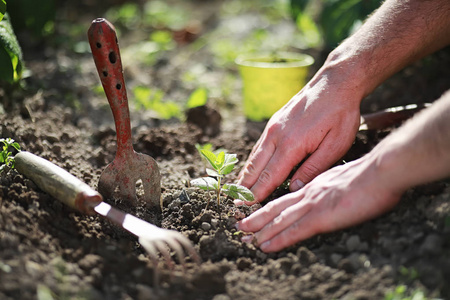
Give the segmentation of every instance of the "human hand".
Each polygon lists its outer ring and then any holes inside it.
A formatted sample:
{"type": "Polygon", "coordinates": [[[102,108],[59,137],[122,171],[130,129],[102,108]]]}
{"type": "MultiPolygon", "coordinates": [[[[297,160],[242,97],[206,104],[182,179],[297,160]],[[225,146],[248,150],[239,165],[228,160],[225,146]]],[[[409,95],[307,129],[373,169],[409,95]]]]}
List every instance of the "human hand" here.
{"type": "Polygon", "coordinates": [[[377,167],[375,160],[370,160],[369,155],[360,159],[329,170],[320,175],[302,189],[296,192],[288,194],[269,203],[238,223],[238,229],[247,232],[255,232],[253,238],[263,252],[274,252],[321,233],[329,232],[355,225],[375,217],[389,210],[398,202],[403,191],[396,189],[394,181],[381,173],[377,167]]]}
{"type": "Polygon", "coordinates": [[[293,176],[290,184],[291,192],[299,189],[329,167],[345,154],[353,142],[360,123],[359,106],[362,94],[339,76],[337,80],[325,72],[319,72],[310,82],[281,109],[272,116],[260,138],[255,145],[246,163],[239,176],[238,183],[251,189],[257,202],[262,201],[282,183],[296,165],[305,160],[293,176]]]}

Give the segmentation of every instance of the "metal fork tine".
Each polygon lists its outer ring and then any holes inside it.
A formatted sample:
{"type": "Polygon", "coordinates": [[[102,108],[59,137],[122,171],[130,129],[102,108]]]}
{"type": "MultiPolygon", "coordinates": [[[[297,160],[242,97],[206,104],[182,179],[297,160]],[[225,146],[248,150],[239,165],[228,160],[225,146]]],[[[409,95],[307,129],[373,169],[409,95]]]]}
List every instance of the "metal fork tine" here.
{"type": "Polygon", "coordinates": [[[188,238],[180,234],[175,237],[178,242],[187,250],[190,256],[193,260],[195,262],[198,264],[202,263],[201,262],[201,260],[193,246],[188,238]]]}
{"type": "Polygon", "coordinates": [[[170,250],[165,242],[161,241],[155,241],[155,245],[156,247],[163,256],[166,263],[170,271],[171,269],[171,272],[174,268],[174,263],[170,255],[170,250]]]}
{"type": "Polygon", "coordinates": [[[166,241],[170,248],[174,250],[178,260],[181,265],[182,265],[183,269],[185,269],[185,257],[183,248],[180,245],[175,239],[169,238],[166,241]]]}
{"type": "Polygon", "coordinates": [[[154,273],[154,281],[153,283],[156,288],[160,287],[159,286],[159,279],[158,264],[158,260],[157,251],[154,245],[153,246],[153,242],[141,237],[139,237],[139,241],[140,243],[144,248],[148,254],[152,262],[154,270],[153,275],[154,273]]]}

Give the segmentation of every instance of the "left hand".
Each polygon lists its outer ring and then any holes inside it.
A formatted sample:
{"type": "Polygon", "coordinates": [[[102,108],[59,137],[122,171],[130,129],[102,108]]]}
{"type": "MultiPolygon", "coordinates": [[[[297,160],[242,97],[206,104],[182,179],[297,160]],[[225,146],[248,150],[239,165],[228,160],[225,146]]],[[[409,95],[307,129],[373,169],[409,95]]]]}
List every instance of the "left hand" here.
{"type": "Polygon", "coordinates": [[[320,175],[302,189],[296,192],[288,194],[269,203],[248,217],[238,223],[238,229],[247,232],[255,232],[254,237],[258,246],[265,252],[275,252],[320,233],[330,232],[352,226],[373,218],[391,209],[400,199],[402,192],[396,189],[395,180],[379,173],[375,159],[374,161],[367,155],[360,159],[329,170],[320,175]]]}

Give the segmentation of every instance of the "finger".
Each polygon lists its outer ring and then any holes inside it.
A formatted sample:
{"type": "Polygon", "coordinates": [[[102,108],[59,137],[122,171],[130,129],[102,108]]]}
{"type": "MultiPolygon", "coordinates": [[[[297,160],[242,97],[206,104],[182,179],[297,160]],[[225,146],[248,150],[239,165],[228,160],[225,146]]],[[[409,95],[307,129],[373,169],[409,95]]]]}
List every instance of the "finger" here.
{"type": "Polygon", "coordinates": [[[253,213],[248,217],[244,219],[237,223],[238,229],[247,232],[256,232],[260,230],[267,224],[280,214],[283,210],[299,201],[299,198],[293,193],[280,198],[270,202],[262,208],[253,213]]]}
{"type": "Polygon", "coordinates": [[[258,148],[250,159],[246,163],[242,172],[242,177],[239,179],[238,184],[242,185],[250,189],[251,189],[259,177],[264,168],[270,160],[272,156],[275,152],[276,148],[275,144],[271,142],[267,142],[265,146],[262,146],[258,148]]]}
{"type": "Polygon", "coordinates": [[[291,178],[290,189],[293,192],[298,190],[311,181],[316,177],[326,170],[341,157],[347,152],[351,145],[351,143],[347,144],[341,142],[337,143],[338,138],[331,138],[329,132],[316,151],[311,154],[301,165],[291,178]]]}
{"type": "Polygon", "coordinates": [[[313,203],[309,201],[300,201],[295,204],[286,208],[286,209],[280,212],[272,221],[268,223],[259,231],[255,235],[258,244],[262,244],[267,241],[271,239],[282,232],[304,216],[309,213],[313,206],[313,203]]]}
{"type": "MultiPolygon", "coordinates": [[[[252,160],[254,154],[259,148],[261,143],[265,136],[265,134],[263,133],[252,148],[252,149],[247,158],[247,162],[251,160],[252,160]]],[[[239,173],[238,177],[238,181],[240,181],[240,180],[243,175],[245,168],[245,166],[243,167],[239,173]]]]}
{"type": "Polygon", "coordinates": [[[298,242],[305,240],[321,232],[320,225],[320,219],[315,218],[314,214],[308,213],[301,218],[293,223],[287,228],[275,236],[271,239],[264,242],[260,245],[260,249],[264,252],[274,252],[279,251],[298,242]]]}
{"type": "Polygon", "coordinates": [[[253,193],[256,200],[261,201],[264,199],[285,181],[294,166],[303,159],[306,154],[303,149],[298,149],[298,152],[294,153],[289,152],[296,148],[290,143],[283,143],[284,147],[278,147],[262,171],[261,170],[258,177],[250,189],[253,193]]]}

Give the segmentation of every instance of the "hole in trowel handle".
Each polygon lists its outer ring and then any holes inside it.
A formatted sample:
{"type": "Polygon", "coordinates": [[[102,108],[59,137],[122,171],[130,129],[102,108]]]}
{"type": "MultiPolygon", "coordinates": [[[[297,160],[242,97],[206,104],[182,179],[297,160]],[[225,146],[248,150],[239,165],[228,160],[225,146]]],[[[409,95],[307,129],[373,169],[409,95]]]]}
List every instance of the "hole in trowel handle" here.
{"type": "Polygon", "coordinates": [[[117,60],[116,55],[114,51],[111,51],[109,54],[109,60],[112,64],[116,63],[117,60]]]}

